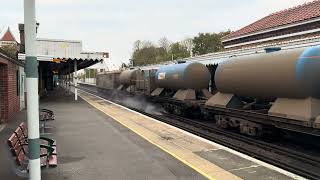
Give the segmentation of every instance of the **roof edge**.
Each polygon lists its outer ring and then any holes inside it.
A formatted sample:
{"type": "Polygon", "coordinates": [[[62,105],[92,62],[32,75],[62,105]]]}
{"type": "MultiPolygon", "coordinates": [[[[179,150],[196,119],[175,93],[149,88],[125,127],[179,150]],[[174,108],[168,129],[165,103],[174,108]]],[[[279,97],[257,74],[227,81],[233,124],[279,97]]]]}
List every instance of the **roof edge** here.
{"type": "Polygon", "coordinates": [[[23,67],[26,65],[24,63],[17,59],[15,59],[6,54],[6,52],[4,52],[1,48],[0,51],[0,57],[4,58],[9,61],[13,63],[21,66],[23,67]]]}
{"type": "Polygon", "coordinates": [[[231,38],[229,39],[227,38],[222,40],[223,43],[247,37],[254,35],[258,35],[261,34],[275,31],[280,30],[297,26],[311,23],[315,22],[320,21],[320,17],[312,19],[311,19],[307,21],[298,22],[284,25],[275,27],[270,29],[267,29],[259,31],[246,34],[236,37],[231,38]]]}
{"type": "MultiPolygon", "coordinates": [[[[9,26],[2,36],[0,40],[1,41],[5,41],[7,40],[3,40],[3,39],[7,32],[9,32],[11,35],[15,43],[16,41],[18,44],[18,42],[10,29],[10,28],[9,26]]],[[[9,41],[7,42],[11,42],[13,41],[9,41]]]]}
{"type": "Polygon", "coordinates": [[[60,39],[56,39],[42,38],[38,38],[35,40],[39,41],[43,41],[58,42],[63,42],[78,43],[82,43],[82,41],[80,40],[72,40],[60,39]]]}

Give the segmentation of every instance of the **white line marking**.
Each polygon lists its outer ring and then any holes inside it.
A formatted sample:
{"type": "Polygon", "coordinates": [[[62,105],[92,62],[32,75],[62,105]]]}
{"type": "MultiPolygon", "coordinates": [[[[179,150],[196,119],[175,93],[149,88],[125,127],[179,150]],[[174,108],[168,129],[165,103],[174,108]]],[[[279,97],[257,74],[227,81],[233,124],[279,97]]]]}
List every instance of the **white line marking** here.
{"type": "Polygon", "coordinates": [[[4,128],[8,125],[6,124],[0,124],[0,133],[3,129],[4,131],[4,128]]]}
{"type": "Polygon", "coordinates": [[[230,172],[235,171],[246,169],[259,167],[262,165],[252,165],[250,166],[239,168],[229,170],[230,172]]]}
{"type": "Polygon", "coordinates": [[[82,91],[98,98],[106,101],[114,105],[127,110],[136,114],[138,114],[153,121],[158,122],[168,127],[172,128],[185,134],[198,139],[204,142],[208,143],[226,151],[233,154],[253,162],[258,164],[267,168],[275,171],[285,175],[296,180],[307,180],[307,179],[303,177],[290,172],[275,166],[262,161],[249,156],[240,152],[238,152],[225,146],[221,145],[203,138],[199,136],[197,136],[193,134],[173,126],[160,121],[152,118],[123,106],[115,103],[111,101],[105,99],[101,97],[85,91],[81,90],[82,91]]]}

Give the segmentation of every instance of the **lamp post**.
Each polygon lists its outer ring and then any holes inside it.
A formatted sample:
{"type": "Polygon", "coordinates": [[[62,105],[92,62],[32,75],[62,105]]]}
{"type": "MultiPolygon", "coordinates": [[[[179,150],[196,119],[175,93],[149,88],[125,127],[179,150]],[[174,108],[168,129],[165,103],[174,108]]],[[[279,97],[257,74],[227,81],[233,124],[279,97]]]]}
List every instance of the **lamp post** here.
{"type": "Polygon", "coordinates": [[[26,77],[27,101],[27,110],[28,132],[28,136],[29,158],[29,180],[41,180],[40,157],[40,152],[39,129],[39,106],[38,83],[38,66],[36,46],[36,29],[35,6],[35,0],[24,0],[24,13],[25,35],[25,45],[26,63],[25,67],[26,77]]]}
{"type": "Polygon", "coordinates": [[[78,96],[77,81],[78,81],[77,77],[78,79],[77,74],[77,61],[75,58],[74,63],[74,84],[75,88],[74,89],[75,93],[74,91],[75,98],[74,96],[76,102],[78,100],[78,96]]]}

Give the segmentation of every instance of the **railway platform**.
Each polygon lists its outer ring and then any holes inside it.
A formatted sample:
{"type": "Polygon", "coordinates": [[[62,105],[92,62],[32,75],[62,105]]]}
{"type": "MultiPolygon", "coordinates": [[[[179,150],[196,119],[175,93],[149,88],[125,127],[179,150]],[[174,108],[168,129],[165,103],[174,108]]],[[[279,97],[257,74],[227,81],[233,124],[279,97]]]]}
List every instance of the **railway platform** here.
{"type": "MultiPolygon", "coordinates": [[[[278,169],[219,145],[208,141],[181,130],[125,108],[86,92],[80,90],[80,97],[78,101],[73,100],[74,96],[61,89],[57,89],[41,100],[40,106],[54,111],[56,119],[48,123],[52,128],[47,136],[56,139],[59,154],[57,168],[42,171],[42,178],[47,180],[66,179],[148,179],[261,179],[301,179],[300,177],[285,171],[278,169]]],[[[0,179],[19,179],[10,168],[8,160],[3,150],[5,141],[21,121],[25,121],[26,111],[23,111],[16,116],[15,120],[0,128],[0,139],[1,143],[0,154],[0,179]]]]}

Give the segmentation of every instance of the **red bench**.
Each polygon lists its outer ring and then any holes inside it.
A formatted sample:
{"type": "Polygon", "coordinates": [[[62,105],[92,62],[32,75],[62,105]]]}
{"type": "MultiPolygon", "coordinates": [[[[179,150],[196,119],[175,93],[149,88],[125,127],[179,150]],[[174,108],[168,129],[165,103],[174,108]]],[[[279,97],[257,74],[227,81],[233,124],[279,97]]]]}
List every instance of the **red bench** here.
{"type": "Polygon", "coordinates": [[[55,117],[53,111],[52,111],[48,109],[40,109],[39,112],[39,117],[40,125],[41,133],[44,134],[51,134],[44,132],[48,129],[51,129],[52,127],[46,125],[47,121],[50,121],[55,119],[55,117]]]}
{"type": "MultiPolygon", "coordinates": [[[[40,137],[41,144],[47,145],[51,147],[54,146],[56,146],[56,141],[52,139],[44,137],[40,137]]],[[[15,132],[19,129],[22,131],[22,133],[21,131],[23,137],[26,139],[27,139],[27,127],[25,123],[23,121],[18,127],[16,131],[15,132]]]]}
{"type": "MultiPolygon", "coordinates": [[[[26,135],[26,128],[24,123],[22,123],[15,131],[10,137],[7,141],[9,153],[11,158],[12,166],[14,167],[15,173],[19,176],[23,177],[27,177],[28,175],[28,168],[29,170],[28,163],[29,157],[28,146],[28,139],[26,135]]],[[[44,168],[56,167],[57,165],[57,153],[56,148],[55,141],[51,140],[46,140],[49,138],[40,138],[40,157],[41,167],[44,168]]]]}

